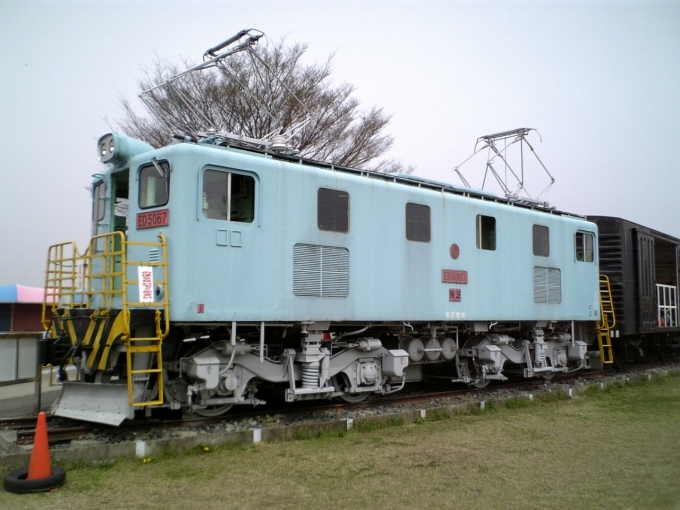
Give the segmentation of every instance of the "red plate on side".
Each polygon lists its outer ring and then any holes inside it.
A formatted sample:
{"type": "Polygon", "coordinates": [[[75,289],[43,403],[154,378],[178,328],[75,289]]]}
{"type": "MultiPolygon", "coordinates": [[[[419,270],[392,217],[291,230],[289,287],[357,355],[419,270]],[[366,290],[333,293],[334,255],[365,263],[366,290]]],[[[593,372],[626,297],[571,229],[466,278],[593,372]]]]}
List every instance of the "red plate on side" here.
{"type": "Polygon", "coordinates": [[[136,229],[142,229],[160,227],[169,225],[169,209],[160,210],[138,213],[136,217],[136,229]]]}

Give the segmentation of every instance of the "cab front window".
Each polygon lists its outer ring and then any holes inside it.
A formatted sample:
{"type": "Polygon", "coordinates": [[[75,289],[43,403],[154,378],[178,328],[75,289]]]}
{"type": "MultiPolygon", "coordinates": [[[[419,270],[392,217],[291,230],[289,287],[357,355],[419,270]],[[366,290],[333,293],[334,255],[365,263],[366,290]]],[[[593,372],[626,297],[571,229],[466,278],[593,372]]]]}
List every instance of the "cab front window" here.
{"type": "Polygon", "coordinates": [[[152,161],[152,164],[144,166],[140,169],[139,180],[139,208],[143,209],[162,206],[167,204],[169,196],[169,184],[170,170],[168,162],[160,162],[152,161]]]}

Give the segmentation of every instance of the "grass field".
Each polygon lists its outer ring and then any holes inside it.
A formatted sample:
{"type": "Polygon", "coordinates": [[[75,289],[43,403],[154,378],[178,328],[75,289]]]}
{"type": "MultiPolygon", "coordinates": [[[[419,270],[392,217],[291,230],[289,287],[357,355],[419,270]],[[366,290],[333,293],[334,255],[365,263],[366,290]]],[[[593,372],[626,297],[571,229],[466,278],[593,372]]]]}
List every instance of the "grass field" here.
{"type": "Polygon", "coordinates": [[[31,495],[17,495],[0,492],[0,508],[35,509],[124,509],[303,508],[458,508],[465,509],[680,508],[680,375],[673,374],[663,379],[590,391],[576,399],[554,394],[548,399],[510,401],[505,409],[489,406],[479,413],[451,416],[444,414],[406,426],[397,423],[365,425],[348,433],[319,435],[299,431],[300,440],[218,448],[198,448],[190,454],[166,454],[150,459],[127,459],[101,466],[67,465],[67,484],[55,492],[31,495]]]}

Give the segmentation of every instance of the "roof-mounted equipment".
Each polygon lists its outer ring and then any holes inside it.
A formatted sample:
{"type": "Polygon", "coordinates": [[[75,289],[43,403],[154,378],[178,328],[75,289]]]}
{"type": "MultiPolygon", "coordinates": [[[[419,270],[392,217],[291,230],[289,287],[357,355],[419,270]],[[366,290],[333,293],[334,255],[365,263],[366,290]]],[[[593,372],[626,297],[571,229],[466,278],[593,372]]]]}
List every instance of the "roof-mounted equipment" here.
{"type": "Polygon", "coordinates": [[[489,173],[494,177],[508,200],[521,202],[542,207],[549,207],[549,202],[542,201],[555,180],[535,152],[533,146],[527,141],[526,136],[532,131],[536,131],[541,140],[540,134],[534,128],[518,128],[518,129],[487,135],[478,138],[475,146],[474,153],[454,169],[465,186],[471,187],[459,170],[460,167],[484,149],[489,148],[484,178],[480,189],[484,190],[489,173]],[[545,189],[535,197],[530,194],[525,184],[524,143],[528,147],[549,179],[549,183],[545,189]],[[515,171],[508,161],[508,149],[519,142],[520,153],[519,158],[519,170],[515,171]],[[500,159],[503,166],[502,177],[501,171],[493,166],[496,158],[500,159]],[[499,142],[503,142],[502,147],[499,142]],[[514,192],[511,187],[515,187],[514,192]]]}
{"type": "MultiPolygon", "coordinates": [[[[166,110],[158,107],[159,104],[171,105],[175,102],[181,103],[189,110],[194,122],[203,123],[202,130],[183,134],[217,143],[225,143],[273,151],[278,153],[293,154],[297,152],[292,147],[293,139],[313,118],[309,109],[294,93],[271,69],[256,51],[258,44],[266,37],[264,33],[255,29],[245,29],[219,44],[206,50],[203,56],[203,62],[188,69],[142,92],[139,96],[151,114],[171,132],[176,128],[173,116],[183,116],[180,112],[170,108],[166,110]],[[259,139],[225,131],[224,127],[214,126],[213,123],[182,89],[181,83],[189,74],[216,67],[236,83],[241,91],[249,96],[272,120],[276,128],[259,139]],[[274,77],[290,96],[300,104],[306,115],[302,120],[285,125],[281,118],[249,90],[247,84],[242,82],[224,63],[227,58],[241,52],[248,52],[252,66],[256,69],[255,75],[261,80],[265,80],[258,66],[265,68],[270,76],[274,77]]],[[[193,130],[185,124],[186,129],[193,130]]]]}

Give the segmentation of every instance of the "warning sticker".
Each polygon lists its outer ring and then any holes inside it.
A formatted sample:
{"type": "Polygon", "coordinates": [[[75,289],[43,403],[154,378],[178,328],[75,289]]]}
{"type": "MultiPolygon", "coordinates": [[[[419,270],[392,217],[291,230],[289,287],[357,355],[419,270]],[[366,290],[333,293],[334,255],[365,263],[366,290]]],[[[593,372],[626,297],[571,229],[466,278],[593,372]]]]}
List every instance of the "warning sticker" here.
{"type": "Polygon", "coordinates": [[[154,301],[153,268],[148,266],[140,266],[138,269],[139,300],[139,301],[145,303],[154,301]]]}

